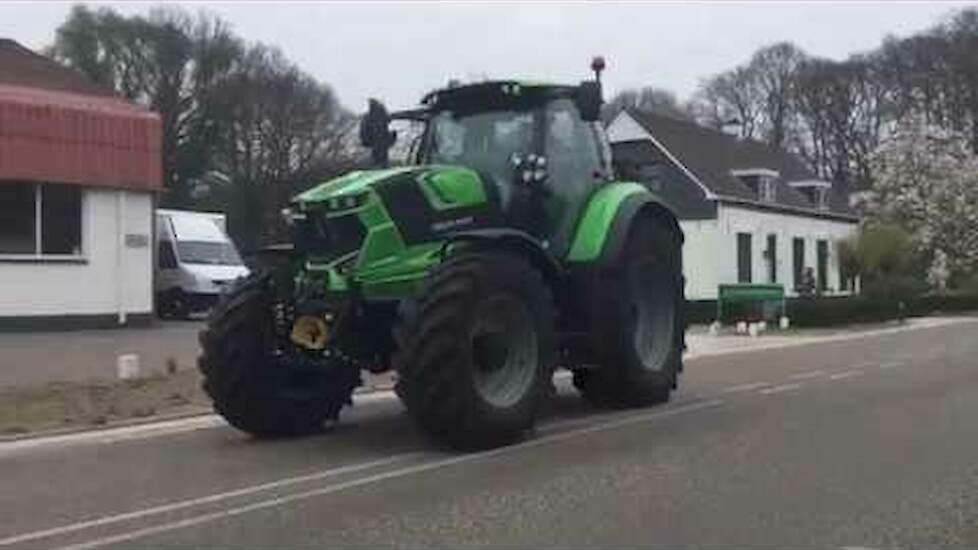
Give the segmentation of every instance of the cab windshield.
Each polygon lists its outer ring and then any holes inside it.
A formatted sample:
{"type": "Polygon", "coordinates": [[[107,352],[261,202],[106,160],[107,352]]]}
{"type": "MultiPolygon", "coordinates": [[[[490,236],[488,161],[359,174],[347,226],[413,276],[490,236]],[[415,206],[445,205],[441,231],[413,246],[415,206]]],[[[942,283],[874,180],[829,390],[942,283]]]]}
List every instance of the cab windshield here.
{"type": "Polygon", "coordinates": [[[447,164],[465,166],[490,175],[499,181],[506,181],[512,175],[511,159],[514,153],[525,154],[536,151],[538,121],[541,117],[538,109],[530,110],[509,110],[487,111],[458,114],[450,109],[437,113],[429,121],[420,160],[423,164],[447,164]]]}

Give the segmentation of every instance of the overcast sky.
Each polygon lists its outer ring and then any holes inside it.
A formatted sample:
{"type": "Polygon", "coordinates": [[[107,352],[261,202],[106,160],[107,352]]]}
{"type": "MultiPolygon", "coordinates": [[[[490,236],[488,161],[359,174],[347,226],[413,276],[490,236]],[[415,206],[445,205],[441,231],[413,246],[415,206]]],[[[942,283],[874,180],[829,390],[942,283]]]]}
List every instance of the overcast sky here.
{"type": "MultiPolygon", "coordinates": [[[[745,61],[758,46],[789,39],[812,55],[843,59],[850,53],[874,49],[886,35],[904,36],[932,26],[948,13],[975,2],[879,2],[629,3],[418,3],[378,1],[354,3],[275,2],[217,2],[183,3],[193,9],[203,8],[224,17],[244,39],[278,45],[290,59],[317,78],[332,85],[344,105],[356,111],[364,110],[366,97],[383,97],[394,109],[413,105],[427,89],[445,84],[450,78],[517,77],[574,83],[587,76],[590,57],[598,53],[607,57],[606,88],[609,93],[622,88],[654,85],[675,91],[683,99],[695,89],[699,79],[745,61]]],[[[50,43],[73,2],[4,3],[0,4],[0,34],[37,49],[50,43]]],[[[144,13],[151,3],[108,3],[124,13],[144,13]]]]}

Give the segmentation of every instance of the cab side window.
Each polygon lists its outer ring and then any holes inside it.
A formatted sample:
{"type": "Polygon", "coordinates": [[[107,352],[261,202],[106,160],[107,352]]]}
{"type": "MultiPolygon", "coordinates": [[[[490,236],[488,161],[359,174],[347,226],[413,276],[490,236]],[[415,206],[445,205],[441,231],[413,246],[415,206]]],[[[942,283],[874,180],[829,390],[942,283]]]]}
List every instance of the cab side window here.
{"type": "Polygon", "coordinates": [[[159,268],[164,269],[172,269],[177,268],[177,262],[172,243],[168,240],[160,240],[158,247],[158,260],[159,268]]]}
{"type": "Polygon", "coordinates": [[[594,131],[587,122],[582,121],[572,101],[568,99],[555,101],[548,107],[545,145],[548,164],[548,182],[551,186],[563,188],[585,188],[589,186],[592,179],[601,175],[603,171],[600,152],[594,131]]]}

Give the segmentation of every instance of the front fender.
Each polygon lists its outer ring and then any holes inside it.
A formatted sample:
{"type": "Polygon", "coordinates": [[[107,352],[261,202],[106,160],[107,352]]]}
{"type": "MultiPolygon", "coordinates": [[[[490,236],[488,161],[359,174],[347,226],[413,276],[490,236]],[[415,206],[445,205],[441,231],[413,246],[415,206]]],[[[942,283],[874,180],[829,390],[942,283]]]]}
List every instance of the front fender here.
{"type": "Polygon", "coordinates": [[[604,187],[592,196],[577,227],[567,258],[568,262],[577,264],[592,263],[609,264],[616,261],[623,248],[633,220],[641,211],[668,218],[675,231],[681,235],[676,214],[664,203],[640,184],[632,182],[615,182],[604,187]]]}
{"type": "Polygon", "coordinates": [[[521,254],[535,266],[550,281],[555,281],[559,279],[563,270],[558,260],[534,237],[523,231],[510,228],[486,228],[457,232],[449,235],[443,246],[447,247],[456,243],[468,242],[477,245],[489,245],[521,254]]]}

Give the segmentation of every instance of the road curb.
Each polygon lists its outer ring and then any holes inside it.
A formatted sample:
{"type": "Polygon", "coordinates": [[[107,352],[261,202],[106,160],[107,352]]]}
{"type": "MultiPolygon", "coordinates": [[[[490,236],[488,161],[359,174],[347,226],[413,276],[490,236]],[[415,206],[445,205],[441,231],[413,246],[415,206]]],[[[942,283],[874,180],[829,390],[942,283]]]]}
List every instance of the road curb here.
{"type": "Polygon", "coordinates": [[[170,421],[187,419],[214,414],[211,408],[201,409],[201,410],[149,416],[145,417],[107,422],[103,424],[62,428],[25,433],[5,435],[0,436],[0,444],[35,439],[40,439],[89,432],[93,432],[145,425],[170,421]]]}
{"type": "MultiPolygon", "coordinates": [[[[155,415],[139,418],[111,421],[103,424],[71,427],[16,434],[0,435],[0,444],[71,435],[83,433],[91,433],[116,429],[141,426],[178,420],[191,419],[215,414],[212,408],[202,407],[198,410],[175,413],[155,415]]],[[[366,395],[383,392],[387,392],[393,390],[393,385],[387,386],[375,386],[367,388],[359,388],[353,395],[366,395]]]]}

